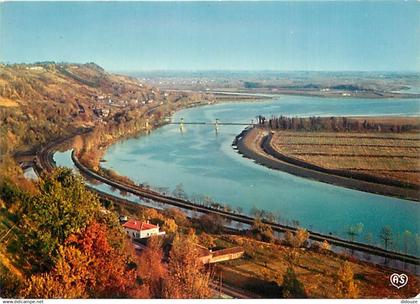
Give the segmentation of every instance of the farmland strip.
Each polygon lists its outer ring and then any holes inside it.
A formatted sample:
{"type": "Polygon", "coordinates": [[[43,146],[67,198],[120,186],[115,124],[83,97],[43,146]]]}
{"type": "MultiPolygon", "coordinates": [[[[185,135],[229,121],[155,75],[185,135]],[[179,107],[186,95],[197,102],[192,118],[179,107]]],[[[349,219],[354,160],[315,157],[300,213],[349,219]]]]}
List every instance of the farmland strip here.
{"type": "Polygon", "coordinates": [[[411,149],[409,148],[416,149],[420,149],[420,145],[416,146],[405,146],[389,145],[385,145],[371,144],[373,145],[365,144],[339,144],[319,143],[293,143],[295,142],[290,143],[286,143],[282,142],[281,145],[286,146],[324,146],[345,147],[355,147],[353,146],[362,147],[375,147],[392,148],[411,149]]]}
{"type": "Polygon", "coordinates": [[[305,156],[303,155],[318,156],[328,156],[349,157],[362,157],[375,158],[379,157],[384,158],[411,158],[415,159],[420,158],[420,156],[410,156],[406,155],[402,156],[403,155],[387,155],[367,154],[346,154],[336,153],[338,154],[332,153],[312,152],[306,152],[302,153],[291,153],[294,155],[298,155],[305,156]]]}
{"type": "Polygon", "coordinates": [[[289,134],[282,134],[283,137],[289,137],[310,138],[330,138],[337,139],[335,138],[354,139],[367,139],[396,140],[401,140],[418,141],[419,139],[420,138],[402,137],[388,137],[368,136],[355,136],[351,135],[347,136],[338,135],[330,136],[322,134],[323,135],[313,135],[289,134]]]}

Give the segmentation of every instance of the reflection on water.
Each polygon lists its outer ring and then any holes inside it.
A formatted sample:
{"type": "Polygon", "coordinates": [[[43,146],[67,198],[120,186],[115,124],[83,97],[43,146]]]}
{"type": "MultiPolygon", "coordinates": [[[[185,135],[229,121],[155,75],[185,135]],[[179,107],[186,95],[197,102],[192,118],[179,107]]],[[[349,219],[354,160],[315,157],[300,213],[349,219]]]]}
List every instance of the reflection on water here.
{"type": "Polygon", "coordinates": [[[24,177],[29,180],[37,180],[38,178],[38,177],[36,173],[33,168],[34,167],[29,167],[25,169],[23,173],[24,173],[24,177]]]}
{"type": "MultiPolygon", "coordinates": [[[[113,145],[107,152],[103,166],[113,169],[139,183],[146,183],[154,186],[185,191],[186,195],[194,198],[206,196],[224,205],[228,204],[233,209],[248,213],[254,208],[262,209],[272,213],[281,222],[289,224],[293,222],[316,231],[335,234],[346,237],[346,231],[351,224],[363,223],[363,230],[357,240],[367,242],[380,243],[379,234],[382,227],[389,225],[393,230],[396,248],[402,246],[402,234],[406,229],[418,235],[420,210],[417,203],[338,187],[298,177],[285,173],[268,169],[256,164],[251,160],[243,158],[232,149],[231,144],[235,135],[241,131],[244,126],[220,126],[217,135],[212,126],[186,126],[182,134],[177,125],[167,125],[153,132],[148,136],[126,140],[113,145]]],[[[391,115],[400,114],[419,115],[420,100],[385,100],[289,97],[282,97],[277,99],[259,103],[246,103],[224,104],[188,109],[176,113],[173,120],[213,122],[217,119],[222,122],[249,122],[260,114],[268,116],[273,115],[391,115]]],[[[412,236],[410,252],[415,253],[417,247],[415,237],[412,236]]]]}

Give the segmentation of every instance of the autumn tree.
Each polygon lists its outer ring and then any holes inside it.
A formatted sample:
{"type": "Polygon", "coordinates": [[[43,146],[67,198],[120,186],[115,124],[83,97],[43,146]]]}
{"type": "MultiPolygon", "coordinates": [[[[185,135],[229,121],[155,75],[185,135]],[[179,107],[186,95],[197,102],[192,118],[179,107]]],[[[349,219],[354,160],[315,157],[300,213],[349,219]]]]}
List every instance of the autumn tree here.
{"type": "Polygon", "coordinates": [[[173,299],[188,298],[208,298],[212,292],[209,287],[210,277],[210,273],[205,270],[203,263],[200,259],[200,253],[199,248],[197,245],[197,239],[194,233],[189,233],[185,235],[176,235],[173,242],[172,248],[169,255],[168,272],[168,276],[164,284],[164,297],[173,299]]]}
{"type": "Polygon", "coordinates": [[[0,183],[0,198],[4,202],[7,209],[12,212],[16,211],[18,213],[23,211],[24,207],[31,197],[27,192],[21,189],[19,185],[8,179],[7,179],[0,183]]]}
{"type": "Polygon", "coordinates": [[[87,190],[84,186],[81,177],[73,175],[71,169],[63,168],[58,168],[52,174],[43,176],[39,183],[39,194],[35,196],[28,202],[23,219],[22,229],[26,234],[26,242],[24,248],[30,258],[34,259],[33,264],[36,271],[41,271],[50,270],[53,260],[57,254],[57,249],[65,240],[70,234],[78,232],[85,227],[88,223],[92,221],[95,214],[99,209],[99,202],[96,196],[87,190]]]}
{"type": "Polygon", "coordinates": [[[200,244],[207,248],[211,248],[215,246],[215,239],[211,235],[204,232],[203,232],[198,236],[199,242],[200,244]]]}
{"type": "Polygon", "coordinates": [[[320,247],[321,251],[325,252],[329,252],[331,249],[331,245],[327,242],[329,241],[325,240],[320,244],[320,247]]]}
{"type": "Polygon", "coordinates": [[[307,242],[309,238],[309,233],[306,229],[300,228],[298,228],[295,233],[293,233],[289,231],[286,232],[284,237],[286,244],[290,246],[295,248],[299,248],[305,246],[306,246],[307,242]]]}
{"type": "Polygon", "coordinates": [[[104,224],[94,222],[78,233],[73,234],[66,240],[64,245],[59,247],[56,264],[51,271],[40,274],[32,275],[22,293],[23,297],[42,298],[118,298],[127,297],[142,298],[150,296],[147,286],[138,283],[136,270],[137,266],[133,261],[136,256],[127,256],[124,251],[124,246],[112,246],[107,239],[110,232],[104,224]]]}
{"type": "Polygon", "coordinates": [[[162,224],[165,220],[165,218],[160,212],[153,208],[145,208],[147,209],[142,209],[138,214],[140,219],[144,221],[149,221],[156,222],[162,224]]]}
{"type": "Polygon", "coordinates": [[[84,143],[83,138],[79,135],[78,135],[74,137],[73,142],[73,147],[77,155],[79,156],[79,155],[82,151],[84,147],[84,143]]]}
{"type": "Polygon", "coordinates": [[[13,157],[7,154],[1,154],[0,152],[0,183],[2,183],[6,180],[10,180],[15,181],[21,177],[23,176],[23,171],[13,158],[13,157]]]}
{"type": "Polygon", "coordinates": [[[3,265],[0,264],[0,298],[14,298],[18,295],[20,290],[22,286],[22,278],[18,275],[7,268],[3,265]]]}
{"type": "Polygon", "coordinates": [[[339,269],[337,274],[336,287],[336,293],[338,298],[357,298],[358,294],[358,288],[355,281],[354,280],[354,275],[353,271],[349,262],[344,262],[339,269]]]}
{"type": "Polygon", "coordinates": [[[166,233],[171,234],[175,233],[178,229],[178,225],[176,223],[174,219],[170,218],[169,219],[165,219],[163,223],[162,228],[166,233]]]}
{"type": "Polygon", "coordinates": [[[296,231],[294,238],[294,247],[299,247],[306,246],[306,244],[309,238],[309,233],[306,229],[300,228],[296,231]]]}
{"type": "Polygon", "coordinates": [[[329,241],[324,240],[323,242],[313,241],[311,244],[310,248],[315,251],[324,253],[328,253],[331,249],[331,245],[327,242],[329,241]]]}
{"type": "Polygon", "coordinates": [[[89,268],[90,272],[94,274],[88,287],[90,297],[101,298],[141,297],[144,293],[143,286],[137,286],[136,281],[137,276],[135,270],[136,266],[132,257],[126,255],[124,251],[124,246],[112,246],[108,239],[110,232],[104,224],[100,224],[93,222],[80,233],[71,236],[65,243],[74,246],[93,258],[89,268]]]}
{"type": "Polygon", "coordinates": [[[305,289],[303,283],[299,280],[298,279],[293,267],[288,267],[283,277],[282,291],[284,299],[285,298],[306,298],[306,294],[305,289]]]}
{"type": "Polygon", "coordinates": [[[269,242],[273,241],[274,237],[272,229],[270,225],[264,223],[258,218],[256,219],[255,219],[250,231],[253,236],[258,240],[269,242]]]}
{"type": "Polygon", "coordinates": [[[184,212],[183,213],[180,209],[173,207],[172,208],[168,208],[164,210],[164,212],[166,216],[171,218],[174,219],[174,220],[178,226],[186,226],[190,223],[189,222],[184,212]]]}
{"type": "Polygon", "coordinates": [[[216,234],[220,233],[223,229],[224,223],[225,223],[224,219],[220,216],[216,214],[214,214],[208,213],[210,214],[205,214],[200,217],[199,222],[200,228],[207,233],[216,234]]]}
{"type": "Polygon", "coordinates": [[[162,262],[163,258],[163,254],[161,241],[158,236],[153,236],[148,240],[147,248],[143,250],[141,254],[137,260],[138,267],[137,269],[138,275],[146,286],[147,286],[149,291],[150,297],[155,298],[162,298],[164,289],[164,282],[167,276],[167,270],[162,262]]]}
{"type": "Polygon", "coordinates": [[[77,298],[87,298],[88,294],[86,288],[87,285],[92,278],[94,274],[89,272],[89,265],[92,261],[92,258],[82,252],[78,249],[72,246],[67,247],[60,247],[56,267],[49,273],[45,273],[31,276],[27,285],[22,291],[21,296],[28,298],[64,298],[68,299],[77,298]]]}

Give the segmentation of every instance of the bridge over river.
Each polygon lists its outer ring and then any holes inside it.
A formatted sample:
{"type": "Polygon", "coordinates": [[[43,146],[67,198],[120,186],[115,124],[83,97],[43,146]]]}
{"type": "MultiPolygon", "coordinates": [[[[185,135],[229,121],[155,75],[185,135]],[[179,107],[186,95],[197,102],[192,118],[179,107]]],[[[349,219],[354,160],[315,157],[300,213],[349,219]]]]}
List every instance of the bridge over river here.
{"type": "Polygon", "coordinates": [[[213,122],[203,122],[191,121],[193,122],[188,121],[184,121],[184,117],[179,120],[181,121],[175,122],[172,121],[168,124],[179,125],[180,131],[183,132],[185,128],[185,125],[209,125],[214,127],[217,133],[219,126],[227,125],[230,126],[252,126],[254,125],[254,121],[252,119],[250,123],[242,122],[231,122],[221,121],[217,119],[213,122]]]}
{"type": "Polygon", "coordinates": [[[242,125],[246,126],[253,125],[254,123],[252,119],[252,121],[248,123],[244,122],[223,122],[217,119],[213,122],[200,122],[192,121],[194,122],[185,121],[182,117],[181,120],[177,122],[173,122],[172,120],[169,124],[182,125],[242,125]]]}

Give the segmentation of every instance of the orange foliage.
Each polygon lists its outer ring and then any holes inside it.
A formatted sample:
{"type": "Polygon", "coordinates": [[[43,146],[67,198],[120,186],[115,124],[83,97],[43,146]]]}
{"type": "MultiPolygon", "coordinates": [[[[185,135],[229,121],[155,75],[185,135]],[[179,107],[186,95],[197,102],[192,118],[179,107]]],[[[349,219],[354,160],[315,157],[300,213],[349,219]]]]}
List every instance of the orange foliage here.
{"type": "Polygon", "coordinates": [[[22,296],[26,298],[87,298],[88,294],[86,290],[89,281],[92,280],[93,273],[90,273],[89,266],[93,260],[89,256],[83,253],[78,249],[72,246],[59,248],[59,255],[57,263],[54,269],[49,273],[31,276],[26,288],[22,292],[22,296]]]}
{"type": "Polygon", "coordinates": [[[71,235],[66,241],[64,247],[60,247],[60,252],[58,260],[54,268],[49,273],[32,276],[27,287],[24,291],[23,296],[35,298],[84,298],[88,297],[97,298],[145,298],[149,296],[147,287],[137,283],[137,275],[134,267],[129,267],[129,259],[122,250],[112,247],[108,241],[108,236],[109,231],[105,225],[94,222],[77,235],[71,235]]]}
{"type": "Polygon", "coordinates": [[[68,243],[74,244],[84,252],[95,259],[91,266],[91,270],[95,275],[91,288],[95,297],[124,297],[131,296],[133,291],[139,287],[136,284],[136,273],[134,269],[128,269],[128,257],[122,252],[110,246],[107,235],[108,231],[107,227],[103,224],[99,224],[95,222],[86,228],[84,232],[78,235],[69,238],[68,243]]]}
{"type": "Polygon", "coordinates": [[[141,278],[145,284],[149,287],[150,295],[153,298],[163,298],[163,287],[164,281],[167,276],[167,270],[162,262],[163,256],[163,252],[158,237],[152,237],[148,243],[148,247],[143,251],[138,259],[138,273],[141,278]]]}
{"type": "Polygon", "coordinates": [[[186,298],[209,298],[211,295],[211,291],[209,287],[210,278],[210,274],[205,268],[200,258],[199,248],[197,246],[197,238],[193,232],[186,235],[176,235],[173,242],[169,257],[168,270],[168,276],[164,283],[164,297],[167,298],[179,299],[186,298]]]}

